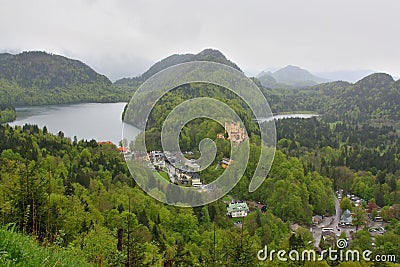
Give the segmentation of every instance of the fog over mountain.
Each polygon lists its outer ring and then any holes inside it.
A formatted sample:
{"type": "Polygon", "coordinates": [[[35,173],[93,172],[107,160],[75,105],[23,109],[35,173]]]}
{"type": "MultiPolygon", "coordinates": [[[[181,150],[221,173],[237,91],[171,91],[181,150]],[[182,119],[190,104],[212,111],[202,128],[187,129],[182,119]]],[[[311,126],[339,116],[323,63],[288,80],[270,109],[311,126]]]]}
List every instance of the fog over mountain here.
{"type": "Polygon", "coordinates": [[[349,82],[354,83],[366,76],[367,76],[373,73],[375,73],[378,71],[370,70],[337,70],[339,71],[321,72],[317,72],[316,75],[332,80],[340,80],[349,82]]]}
{"type": "Polygon", "coordinates": [[[43,51],[81,60],[98,72],[107,76],[113,81],[125,77],[138,76],[148,69],[155,61],[177,53],[195,53],[209,47],[219,50],[244,70],[262,70],[269,66],[283,66],[290,64],[301,66],[313,71],[367,69],[387,72],[397,76],[400,76],[400,38],[398,33],[400,1],[385,1],[385,5],[375,1],[354,0],[350,2],[345,0],[331,1],[255,1],[250,4],[243,1],[232,2],[227,0],[198,2],[186,1],[115,1],[95,0],[54,2],[49,0],[27,1],[20,0],[0,1],[4,4],[0,10],[0,29],[1,39],[0,52],[7,52],[17,54],[23,51],[43,51]]]}
{"type": "Polygon", "coordinates": [[[330,81],[329,79],[318,77],[307,70],[301,68],[293,65],[289,65],[285,67],[273,72],[269,71],[264,71],[260,73],[257,77],[264,86],[274,88],[274,87],[285,86],[310,86],[330,81]]]}

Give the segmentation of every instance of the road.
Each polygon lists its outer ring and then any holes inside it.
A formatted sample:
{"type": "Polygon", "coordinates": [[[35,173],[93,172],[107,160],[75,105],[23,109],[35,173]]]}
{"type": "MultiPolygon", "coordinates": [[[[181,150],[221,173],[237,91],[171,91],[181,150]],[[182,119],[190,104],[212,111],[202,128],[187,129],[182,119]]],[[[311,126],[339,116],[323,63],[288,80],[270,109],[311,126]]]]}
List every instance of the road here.
{"type": "Polygon", "coordinates": [[[173,166],[170,164],[166,162],[165,165],[168,170],[168,174],[170,178],[171,183],[175,183],[175,179],[174,174],[175,174],[175,170],[174,166],[173,166]]]}
{"type": "MultiPolygon", "coordinates": [[[[319,245],[322,235],[322,228],[333,228],[333,231],[336,236],[340,236],[340,234],[344,231],[349,242],[352,238],[352,233],[357,231],[356,226],[351,226],[339,227],[340,218],[341,214],[340,204],[339,201],[335,195],[335,209],[336,213],[334,216],[326,217],[325,217],[321,223],[316,226],[314,226],[310,229],[312,233],[315,240],[315,247],[319,249],[319,245]]],[[[358,230],[362,230],[362,227],[359,227],[358,230]]],[[[380,225],[377,226],[381,226],[381,223],[380,225]]]]}
{"type": "Polygon", "coordinates": [[[334,225],[338,225],[340,221],[341,210],[340,207],[340,203],[337,197],[335,195],[335,210],[336,212],[334,220],[332,224],[334,225]]]}
{"type": "Polygon", "coordinates": [[[315,247],[319,248],[319,244],[322,236],[322,228],[333,228],[334,230],[335,235],[340,235],[341,233],[341,229],[337,227],[340,221],[341,210],[339,201],[335,195],[335,214],[334,216],[324,217],[324,218],[321,223],[320,222],[317,226],[313,226],[311,229],[315,242],[315,247]]]}

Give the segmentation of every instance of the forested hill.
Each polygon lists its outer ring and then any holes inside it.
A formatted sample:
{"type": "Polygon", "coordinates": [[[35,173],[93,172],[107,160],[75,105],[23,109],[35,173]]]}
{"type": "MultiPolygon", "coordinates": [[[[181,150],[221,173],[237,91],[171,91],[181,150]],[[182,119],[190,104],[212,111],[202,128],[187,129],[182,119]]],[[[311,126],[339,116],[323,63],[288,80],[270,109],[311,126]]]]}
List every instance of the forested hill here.
{"type": "Polygon", "coordinates": [[[322,113],[327,114],[331,119],[346,120],[354,122],[378,122],[383,123],[399,121],[400,117],[400,108],[398,104],[400,101],[400,81],[395,82],[390,75],[382,73],[375,73],[364,78],[354,84],[350,84],[342,82],[330,83],[318,85],[312,88],[317,91],[317,95],[321,96],[322,113]],[[324,100],[328,95],[329,97],[324,100]]]}
{"type": "Polygon", "coordinates": [[[273,90],[264,88],[263,91],[271,105],[272,111],[278,113],[283,112],[304,111],[312,111],[322,116],[329,122],[345,121],[353,124],[364,123],[372,123],[377,126],[382,125],[400,126],[398,123],[400,119],[400,87],[400,81],[395,81],[390,75],[383,73],[375,73],[365,77],[354,84],[342,81],[338,81],[320,84],[308,88],[290,89],[277,89],[273,90]]]}
{"type": "Polygon", "coordinates": [[[122,95],[121,89],[114,87],[109,79],[103,75],[99,74],[82,62],[57,55],[49,54],[45,52],[31,51],[33,52],[25,52],[15,55],[5,53],[0,55],[0,97],[1,104],[11,106],[69,103],[88,102],[109,102],[118,101],[123,98],[122,95]]]}
{"type": "Polygon", "coordinates": [[[45,52],[34,51],[32,52],[25,52],[16,55],[6,54],[0,54],[0,78],[2,78],[15,83],[22,87],[37,87],[43,89],[51,89],[57,87],[64,87],[72,85],[91,84],[100,83],[106,85],[111,85],[110,80],[106,77],[99,74],[82,62],[57,55],[49,54],[45,52]]]}
{"type": "Polygon", "coordinates": [[[136,86],[160,71],[167,68],[175,65],[193,61],[210,61],[219,63],[227,65],[241,71],[239,67],[234,63],[226,58],[219,50],[211,49],[206,49],[197,54],[175,54],[163,59],[152,66],[146,72],[141,75],[137,77],[129,78],[124,78],[116,81],[115,84],[117,85],[136,86]]]}

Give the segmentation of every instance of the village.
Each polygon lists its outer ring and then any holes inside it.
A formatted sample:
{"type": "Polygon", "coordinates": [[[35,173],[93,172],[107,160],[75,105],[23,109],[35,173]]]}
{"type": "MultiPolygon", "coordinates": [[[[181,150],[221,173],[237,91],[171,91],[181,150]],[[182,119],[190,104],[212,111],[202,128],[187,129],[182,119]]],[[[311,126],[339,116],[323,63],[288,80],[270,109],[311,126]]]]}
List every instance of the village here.
{"type": "MultiPolygon", "coordinates": [[[[368,202],[361,198],[353,194],[349,194],[343,195],[343,190],[337,190],[335,198],[335,204],[336,214],[332,216],[325,216],[315,215],[312,219],[312,226],[310,227],[310,231],[313,235],[315,242],[315,247],[320,249],[323,246],[334,246],[339,238],[344,238],[349,244],[354,238],[354,234],[357,232],[367,228],[370,234],[372,242],[371,245],[375,246],[374,240],[375,240],[374,236],[378,235],[382,235],[386,232],[384,228],[386,224],[380,215],[380,207],[375,203],[370,201],[368,202]],[[352,207],[360,207],[361,215],[358,215],[349,210],[350,209],[341,210],[340,205],[340,201],[344,198],[350,199],[352,207]],[[362,221],[356,222],[357,219],[362,221]]],[[[298,225],[292,225],[292,230],[293,230],[299,227],[298,225]]]]}
{"type": "MultiPolygon", "coordinates": [[[[181,152],[167,151],[151,151],[145,154],[132,152],[127,146],[122,145],[118,147],[119,151],[123,154],[126,160],[132,159],[133,157],[147,162],[147,167],[157,172],[164,177],[168,175],[168,180],[172,183],[181,186],[192,187],[204,190],[211,190],[210,185],[206,185],[202,180],[199,173],[201,167],[194,158],[194,152],[190,151],[185,151],[182,156],[181,152]]],[[[245,128],[241,126],[240,122],[225,122],[225,133],[220,133],[215,137],[218,139],[224,139],[232,141],[236,146],[248,138],[245,128]]],[[[229,158],[225,157],[220,160],[219,166],[225,169],[234,162],[229,158]]]]}
{"type": "MultiPolygon", "coordinates": [[[[171,183],[183,186],[189,186],[202,189],[208,189],[203,183],[199,174],[200,166],[197,164],[195,159],[190,159],[186,158],[194,155],[193,151],[187,151],[183,153],[185,157],[181,157],[179,152],[163,151],[165,152],[157,151],[150,151],[147,156],[147,161],[149,161],[149,167],[153,168],[157,171],[161,171],[167,173],[171,183]]],[[[241,127],[240,122],[225,122],[225,133],[217,134],[217,138],[231,140],[235,144],[239,144],[248,138],[245,128],[241,127]]],[[[233,161],[229,158],[222,158],[220,164],[222,168],[226,169],[233,161]]]]}
{"type": "MultiPolygon", "coordinates": [[[[319,251],[328,246],[334,247],[337,241],[342,238],[349,244],[354,238],[355,233],[367,228],[372,240],[371,246],[375,246],[375,236],[382,235],[386,232],[385,228],[386,224],[380,215],[380,207],[372,201],[367,202],[358,196],[351,194],[342,195],[344,190],[337,190],[335,197],[335,205],[336,213],[331,216],[314,215],[309,230],[312,234],[315,242],[314,246],[319,251]],[[363,217],[363,222],[359,224],[355,224],[355,214],[348,209],[342,211],[340,208],[340,201],[344,196],[351,201],[351,205],[355,207],[362,207],[363,217]]],[[[226,203],[226,213],[228,217],[233,219],[235,226],[242,227],[246,217],[252,212],[258,209],[263,213],[267,213],[267,206],[259,202],[250,201],[232,200],[224,203],[226,203]]],[[[290,227],[294,234],[301,227],[308,227],[293,223],[290,227]]]]}
{"type": "MultiPolygon", "coordinates": [[[[343,195],[343,190],[337,190],[335,196],[335,206],[336,212],[333,216],[315,215],[312,218],[310,230],[315,240],[315,247],[319,249],[324,244],[329,244],[334,245],[337,240],[344,237],[349,243],[353,238],[355,233],[367,226],[372,238],[376,235],[380,235],[385,234],[383,218],[379,216],[380,208],[375,203],[371,202],[366,203],[364,199],[352,194],[343,195]],[[362,225],[354,225],[354,218],[355,214],[348,209],[340,210],[340,200],[345,197],[348,198],[354,207],[365,207],[365,212],[366,216],[365,221],[362,225]]],[[[181,186],[196,188],[200,190],[212,190],[211,186],[204,183],[201,178],[199,172],[201,167],[193,157],[195,152],[189,151],[183,152],[183,158],[181,152],[163,151],[151,151],[142,155],[136,155],[147,162],[147,166],[158,173],[171,183],[181,186]]],[[[226,215],[230,218],[234,219],[235,225],[240,227],[244,219],[252,210],[259,209],[263,213],[267,212],[267,206],[258,202],[237,200],[225,201],[226,207],[226,215]]],[[[216,138],[231,140],[236,146],[248,138],[246,131],[239,122],[225,122],[225,133],[217,134],[216,138]]],[[[131,159],[135,155],[126,147],[119,146],[119,151],[124,154],[126,159],[131,159]]],[[[222,158],[219,164],[222,168],[226,169],[233,161],[229,158],[222,158]]],[[[296,231],[301,226],[295,223],[291,225],[292,231],[296,231]]]]}

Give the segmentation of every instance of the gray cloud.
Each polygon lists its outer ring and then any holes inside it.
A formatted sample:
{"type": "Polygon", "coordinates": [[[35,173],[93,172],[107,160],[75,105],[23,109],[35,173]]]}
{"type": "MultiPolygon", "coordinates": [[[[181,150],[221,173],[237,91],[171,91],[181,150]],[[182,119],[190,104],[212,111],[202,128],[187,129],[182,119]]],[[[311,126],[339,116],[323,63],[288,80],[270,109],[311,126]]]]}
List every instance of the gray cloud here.
{"type": "Polygon", "coordinates": [[[29,1],[15,0],[11,1],[0,0],[0,50],[16,52],[27,50],[44,50],[82,60],[97,70],[113,79],[141,74],[153,63],[170,54],[179,53],[198,52],[207,47],[219,49],[230,59],[238,64],[242,69],[255,73],[268,67],[276,67],[292,64],[316,71],[324,71],[346,69],[372,69],[400,76],[400,37],[398,33],[400,2],[396,0],[373,1],[365,0],[347,0],[325,1],[318,0],[240,1],[187,1],[169,0],[161,1],[85,0],[55,1],[49,0],[29,1]]]}

